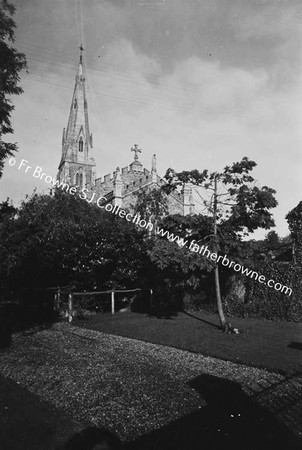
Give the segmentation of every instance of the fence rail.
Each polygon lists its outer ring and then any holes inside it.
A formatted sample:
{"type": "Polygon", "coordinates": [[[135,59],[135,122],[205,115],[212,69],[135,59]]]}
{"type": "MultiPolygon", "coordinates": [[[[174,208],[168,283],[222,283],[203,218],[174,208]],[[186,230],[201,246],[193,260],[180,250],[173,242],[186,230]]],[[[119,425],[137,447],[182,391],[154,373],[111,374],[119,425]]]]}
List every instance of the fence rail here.
{"type": "Polygon", "coordinates": [[[102,291],[80,292],[72,292],[64,291],[60,287],[56,288],[49,288],[55,291],[54,302],[55,309],[58,310],[60,309],[62,294],[68,294],[68,306],[67,313],[68,323],[72,322],[74,313],[74,297],[79,296],[88,296],[100,294],[111,294],[111,313],[115,314],[116,310],[115,305],[115,293],[128,293],[142,291],[148,291],[150,295],[150,307],[152,310],[153,304],[153,290],[150,288],[120,289],[115,289],[102,291]]]}

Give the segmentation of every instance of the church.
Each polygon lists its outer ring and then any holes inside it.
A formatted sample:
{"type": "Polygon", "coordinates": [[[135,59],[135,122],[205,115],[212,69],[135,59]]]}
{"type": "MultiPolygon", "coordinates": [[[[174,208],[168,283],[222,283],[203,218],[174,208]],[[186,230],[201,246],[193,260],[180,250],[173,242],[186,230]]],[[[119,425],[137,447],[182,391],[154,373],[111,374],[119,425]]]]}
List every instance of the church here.
{"type": "MultiPolygon", "coordinates": [[[[93,139],[89,128],[88,107],[85,89],[85,76],[83,58],[83,48],[81,45],[79,63],[67,126],[63,129],[62,142],[62,154],[57,176],[58,181],[81,189],[86,188],[96,198],[102,196],[104,204],[109,203],[122,207],[131,211],[135,210],[136,194],[141,190],[148,190],[160,188],[165,182],[157,173],[156,162],[156,154],[153,155],[150,170],[144,167],[139,160],[140,149],[136,143],[130,150],[133,155],[133,161],[125,167],[119,168],[103,177],[96,177],[96,166],[93,154],[93,139]]],[[[185,215],[194,213],[194,202],[191,187],[186,186],[181,193],[171,193],[167,200],[169,214],[178,214],[185,215]]]]}

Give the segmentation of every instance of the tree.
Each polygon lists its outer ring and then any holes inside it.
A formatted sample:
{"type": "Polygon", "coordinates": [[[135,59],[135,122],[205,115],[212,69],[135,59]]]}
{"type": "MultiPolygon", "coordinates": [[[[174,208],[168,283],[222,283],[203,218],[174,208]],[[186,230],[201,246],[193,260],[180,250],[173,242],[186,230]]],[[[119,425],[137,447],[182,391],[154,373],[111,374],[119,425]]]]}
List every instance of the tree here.
{"type": "Polygon", "coordinates": [[[267,248],[269,250],[273,250],[277,248],[280,244],[280,240],[278,234],[275,232],[277,231],[271,230],[265,237],[264,244],[267,248]]]}
{"type": "Polygon", "coordinates": [[[6,0],[0,0],[0,52],[1,56],[0,61],[0,177],[1,179],[5,159],[16,151],[17,147],[15,143],[4,142],[2,139],[3,135],[13,133],[13,129],[11,123],[11,113],[15,109],[10,99],[10,95],[19,95],[24,91],[18,84],[20,80],[19,72],[26,67],[26,59],[24,54],[19,52],[10,44],[15,42],[15,34],[14,32],[16,25],[12,17],[15,12],[15,7],[6,0]]]}
{"type": "Polygon", "coordinates": [[[81,289],[92,289],[118,287],[131,287],[138,280],[141,267],[146,256],[144,249],[144,243],[141,237],[142,231],[130,223],[100,209],[95,205],[91,205],[76,196],[57,190],[54,196],[35,194],[21,205],[14,217],[6,217],[5,221],[0,225],[0,278],[4,279],[13,287],[17,286],[30,288],[35,287],[46,287],[60,285],[67,285],[81,289]]]}
{"type": "Polygon", "coordinates": [[[159,220],[167,214],[168,208],[167,196],[162,189],[156,187],[148,190],[141,189],[136,193],[137,201],[135,207],[136,212],[140,214],[142,218],[153,223],[155,228],[159,220]]]}
{"type": "MultiPolygon", "coordinates": [[[[278,205],[274,195],[276,191],[265,186],[260,189],[255,183],[255,179],[249,174],[257,164],[245,157],[241,161],[225,167],[223,171],[210,173],[205,169],[202,173],[197,170],[177,172],[169,168],[165,176],[168,184],[162,188],[168,193],[178,188],[182,188],[188,183],[202,189],[204,194],[210,196],[207,201],[202,196],[205,212],[212,220],[211,232],[208,238],[214,252],[218,254],[224,246],[224,251],[234,249],[242,238],[258,228],[268,229],[275,225],[269,210],[278,205]]],[[[215,286],[217,307],[221,327],[225,332],[229,329],[224,314],[220,290],[219,267],[217,261],[214,265],[215,286]]]]}
{"type": "MultiPolygon", "coordinates": [[[[154,235],[152,244],[148,250],[148,254],[152,264],[152,266],[156,268],[155,273],[156,278],[153,283],[161,293],[161,296],[166,294],[165,302],[170,305],[186,307],[187,300],[191,304],[190,294],[193,293],[204,284],[203,282],[207,277],[213,266],[210,261],[193,252],[186,251],[182,246],[171,240],[154,235]]],[[[184,216],[176,214],[165,216],[159,223],[160,229],[167,231],[175,236],[185,236],[196,241],[200,240],[207,236],[211,231],[211,223],[208,217],[200,215],[188,215],[184,216]]]]}
{"type": "Polygon", "coordinates": [[[11,218],[15,215],[17,210],[16,209],[11,202],[9,198],[6,198],[8,199],[0,203],[0,223],[4,222],[6,219],[10,219],[11,218]]]}
{"type": "Polygon", "coordinates": [[[302,200],[298,205],[289,212],[286,216],[289,225],[289,229],[294,242],[293,249],[293,258],[295,263],[302,265],[302,200]]]}

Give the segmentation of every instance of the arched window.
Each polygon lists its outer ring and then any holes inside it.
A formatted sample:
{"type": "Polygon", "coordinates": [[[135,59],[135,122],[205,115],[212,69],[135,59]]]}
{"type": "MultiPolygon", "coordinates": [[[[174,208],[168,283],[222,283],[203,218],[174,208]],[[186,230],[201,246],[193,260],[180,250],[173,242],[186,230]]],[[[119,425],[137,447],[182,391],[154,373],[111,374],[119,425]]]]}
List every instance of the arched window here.
{"type": "Polygon", "coordinates": [[[83,178],[84,180],[82,168],[80,167],[78,172],[76,173],[75,178],[75,183],[77,187],[82,188],[83,186],[83,178]]]}
{"type": "Polygon", "coordinates": [[[77,107],[77,99],[75,99],[74,102],[74,109],[78,108],[77,107]]]}
{"type": "Polygon", "coordinates": [[[83,141],[82,137],[80,137],[79,142],[79,152],[83,152],[83,141]]]}

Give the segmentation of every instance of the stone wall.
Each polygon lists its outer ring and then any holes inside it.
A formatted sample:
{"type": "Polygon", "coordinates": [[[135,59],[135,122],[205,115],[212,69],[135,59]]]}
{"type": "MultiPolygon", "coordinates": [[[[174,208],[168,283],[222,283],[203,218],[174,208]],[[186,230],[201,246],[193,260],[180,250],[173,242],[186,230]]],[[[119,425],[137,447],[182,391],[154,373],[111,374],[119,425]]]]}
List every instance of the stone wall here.
{"type": "MultiPolygon", "coordinates": [[[[147,169],[139,165],[134,165],[126,166],[120,172],[120,176],[122,183],[122,207],[128,209],[133,210],[137,199],[135,194],[141,189],[147,189],[153,186],[160,187],[164,182],[162,178],[157,175],[155,176],[156,182],[152,181],[152,178],[154,180],[153,174],[147,169]]],[[[116,171],[111,174],[106,175],[97,179],[94,190],[97,194],[97,196],[103,196],[109,192],[113,191],[114,196],[114,182],[116,174],[116,171]]],[[[182,194],[174,193],[168,196],[168,208],[170,214],[183,214],[184,210],[183,203],[184,199],[182,194]]]]}

